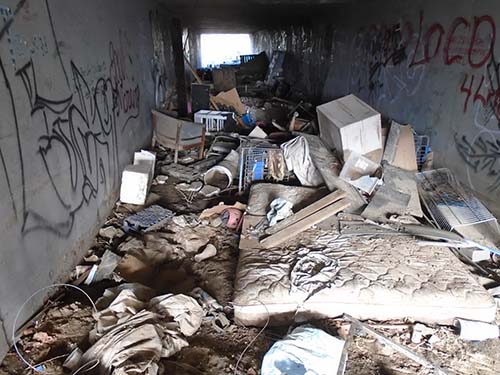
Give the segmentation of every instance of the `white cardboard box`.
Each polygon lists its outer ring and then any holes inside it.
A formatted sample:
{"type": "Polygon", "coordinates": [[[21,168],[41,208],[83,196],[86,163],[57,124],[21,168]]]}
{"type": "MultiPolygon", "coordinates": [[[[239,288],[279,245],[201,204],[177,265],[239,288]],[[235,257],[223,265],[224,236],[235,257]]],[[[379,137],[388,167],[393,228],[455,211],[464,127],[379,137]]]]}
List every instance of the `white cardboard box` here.
{"type": "Polygon", "coordinates": [[[363,155],[376,150],[382,149],[381,119],[381,115],[370,106],[354,95],[349,95],[342,98],[329,102],[317,107],[317,111],[321,138],[328,147],[336,150],[347,160],[351,151],[355,151],[363,155]]]}
{"type": "Polygon", "coordinates": [[[139,205],[144,205],[147,197],[150,183],[151,167],[149,164],[145,163],[146,164],[129,165],[125,168],[122,174],[122,179],[120,193],[120,201],[124,203],[139,205]]]}

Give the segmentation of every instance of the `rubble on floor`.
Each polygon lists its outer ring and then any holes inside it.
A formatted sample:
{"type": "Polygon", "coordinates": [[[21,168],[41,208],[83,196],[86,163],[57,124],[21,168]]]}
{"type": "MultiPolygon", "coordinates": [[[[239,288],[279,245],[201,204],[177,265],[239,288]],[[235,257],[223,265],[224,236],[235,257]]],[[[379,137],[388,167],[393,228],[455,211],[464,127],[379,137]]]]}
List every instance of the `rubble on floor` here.
{"type": "MultiPolygon", "coordinates": [[[[414,127],[383,119],[381,114],[353,94],[318,106],[293,98],[293,88],[283,99],[282,53],[273,54],[267,76],[261,68],[268,63],[262,57],[247,57],[232,80],[233,71],[213,72],[221,91],[201,90],[196,100],[197,110],[190,119],[180,118],[167,109],[153,110],[155,147],[135,153],[134,163],[123,170],[120,199],[69,281],[96,300],[96,310],[74,290],[50,300],[42,312],[16,334],[21,354],[30,365],[45,374],[85,373],[114,374],[291,374],[492,374],[500,374],[498,316],[500,296],[499,232],[497,222],[484,205],[445,168],[432,169],[433,156],[428,136],[416,134],[414,127]],[[262,80],[243,90],[235,86],[254,77],[262,80]],[[242,95],[249,92],[259,93],[260,97],[242,95]]],[[[28,373],[32,371],[13,350],[3,362],[0,374],[28,373]]]]}

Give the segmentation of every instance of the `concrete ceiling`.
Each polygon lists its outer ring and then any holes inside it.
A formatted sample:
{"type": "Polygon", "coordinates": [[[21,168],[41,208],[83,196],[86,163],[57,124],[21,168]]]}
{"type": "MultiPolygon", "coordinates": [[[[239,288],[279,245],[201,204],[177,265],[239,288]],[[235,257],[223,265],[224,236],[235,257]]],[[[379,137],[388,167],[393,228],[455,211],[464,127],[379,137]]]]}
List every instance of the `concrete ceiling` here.
{"type": "Polygon", "coordinates": [[[197,29],[202,32],[251,32],[266,28],[281,27],[292,24],[302,24],[306,25],[314,23],[316,18],[337,10],[347,4],[356,0],[159,0],[162,9],[169,15],[180,18],[183,26],[197,29]]]}

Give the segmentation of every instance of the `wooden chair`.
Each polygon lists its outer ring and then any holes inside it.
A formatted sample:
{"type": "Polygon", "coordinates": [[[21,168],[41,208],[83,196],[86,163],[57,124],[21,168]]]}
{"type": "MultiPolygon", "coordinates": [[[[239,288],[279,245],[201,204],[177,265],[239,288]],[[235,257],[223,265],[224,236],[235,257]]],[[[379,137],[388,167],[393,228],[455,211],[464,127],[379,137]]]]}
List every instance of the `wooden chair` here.
{"type": "Polygon", "coordinates": [[[152,110],[152,115],[155,138],[155,140],[165,147],[175,151],[174,161],[177,165],[178,159],[178,152],[181,150],[188,150],[194,148],[199,148],[199,159],[203,158],[205,142],[205,125],[183,120],[170,116],[162,112],[156,110],[152,110]]]}

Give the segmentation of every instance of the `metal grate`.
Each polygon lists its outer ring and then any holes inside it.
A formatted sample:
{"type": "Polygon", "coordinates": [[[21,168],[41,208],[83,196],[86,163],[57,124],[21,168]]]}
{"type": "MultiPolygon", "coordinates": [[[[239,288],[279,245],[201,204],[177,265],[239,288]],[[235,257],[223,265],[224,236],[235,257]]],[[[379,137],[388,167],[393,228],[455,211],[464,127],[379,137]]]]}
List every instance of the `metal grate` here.
{"type": "Polygon", "coordinates": [[[252,55],[240,55],[240,63],[243,64],[247,63],[255,59],[258,55],[254,54],[250,54],[252,55]]]}
{"type": "Polygon", "coordinates": [[[195,113],[194,118],[194,122],[204,124],[207,133],[218,133],[223,131],[227,124],[227,122],[232,120],[234,115],[233,112],[215,111],[206,110],[202,110],[195,113]]]}
{"type": "Polygon", "coordinates": [[[458,227],[468,226],[485,222],[492,221],[497,222],[495,218],[481,202],[473,195],[464,189],[451,172],[445,168],[435,170],[416,174],[419,187],[420,196],[429,212],[440,228],[451,231],[458,227]]]}
{"type": "MultiPolygon", "coordinates": [[[[276,176],[276,171],[273,171],[274,165],[271,159],[276,157],[277,153],[282,162],[283,168],[286,169],[282,150],[280,148],[271,145],[267,146],[262,145],[258,147],[242,147],[240,150],[239,187],[240,192],[247,190],[252,183],[256,181],[271,180],[277,180],[272,175],[276,176]]],[[[283,171],[283,175],[280,179],[285,179],[287,178],[285,169],[283,171]]]]}

